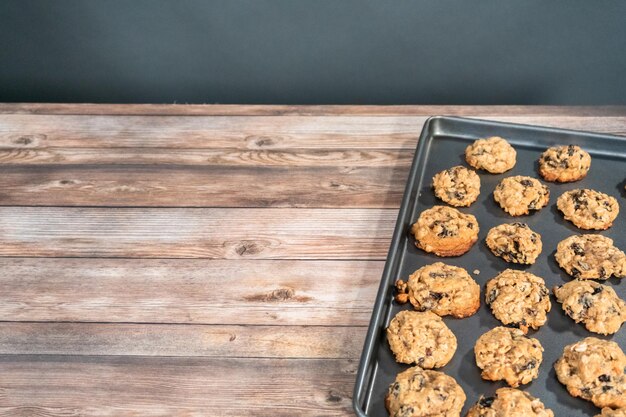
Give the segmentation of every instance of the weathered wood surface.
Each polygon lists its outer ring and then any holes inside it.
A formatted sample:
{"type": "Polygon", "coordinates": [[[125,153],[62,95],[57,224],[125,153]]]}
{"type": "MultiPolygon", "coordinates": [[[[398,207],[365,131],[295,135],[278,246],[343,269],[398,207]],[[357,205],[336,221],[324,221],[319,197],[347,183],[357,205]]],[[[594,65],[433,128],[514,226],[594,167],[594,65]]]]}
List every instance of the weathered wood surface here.
{"type": "Polygon", "coordinates": [[[109,168],[143,165],[149,166],[153,165],[168,166],[173,165],[178,168],[189,166],[202,166],[208,168],[234,168],[285,167],[292,168],[305,167],[309,168],[318,167],[360,167],[369,168],[392,167],[406,167],[412,160],[413,152],[399,149],[388,149],[304,150],[300,149],[272,150],[204,149],[147,148],[111,148],[104,150],[97,148],[60,148],[22,149],[0,148],[0,162],[3,168],[18,166],[51,166],[58,169],[73,165],[89,165],[89,168],[109,168]]]}
{"type": "Polygon", "coordinates": [[[67,355],[205,357],[240,358],[255,358],[352,359],[357,358],[363,346],[364,336],[363,328],[351,326],[281,326],[277,333],[276,326],[258,326],[210,325],[78,323],[21,323],[5,322],[0,324],[0,354],[67,355]]]}
{"type": "Polygon", "coordinates": [[[0,205],[115,206],[174,207],[294,207],[337,208],[373,208],[377,207],[396,208],[400,205],[404,182],[408,174],[409,162],[400,161],[401,166],[393,167],[334,166],[318,167],[282,166],[262,167],[258,166],[242,167],[235,166],[191,167],[169,166],[102,166],[98,167],[42,165],[0,168],[0,205]]]}
{"type": "Polygon", "coordinates": [[[319,106],[220,106],[53,104],[0,104],[0,416],[236,416],[351,415],[350,398],[361,348],[413,152],[424,121],[431,115],[445,114],[626,135],[626,107],[319,106]]]}
{"type": "Polygon", "coordinates": [[[372,116],[403,115],[431,116],[435,115],[478,116],[485,118],[503,115],[528,116],[532,115],[555,116],[590,116],[603,117],[615,115],[624,116],[624,106],[530,106],[510,105],[488,106],[454,105],[225,105],[155,104],[105,104],[81,103],[0,103],[0,113],[15,114],[34,114],[143,115],[223,115],[227,116],[240,115],[250,116],[267,115],[279,116],[288,115],[368,115],[372,116]]]}
{"type": "Polygon", "coordinates": [[[199,208],[114,208],[36,207],[0,207],[0,256],[75,257],[174,258],[247,259],[384,259],[387,253],[390,238],[397,215],[396,209],[252,209],[230,208],[209,209],[199,208]]]}
{"type": "Polygon", "coordinates": [[[349,415],[351,390],[358,362],[351,360],[307,359],[253,359],[145,357],[119,356],[0,355],[1,410],[8,416],[17,411],[26,414],[30,410],[43,410],[41,415],[63,416],[68,412],[72,415],[152,415],[165,416],[173,414],[205,416],[212,415],[240,416],[244,415],[287,416],[349,415]]]}
{"type": "MultiPolygon", "coordinates": [[[[0,114],[0,206],[47,206],[225,207],[397,208],[421,126],[428,116],[389,112],[383,108],[374,108],[377,116],[344,113],[324,115],[303,116],[287,109],[284,116],[269,116],[264,113],[230,116],[200,115],[141,115],[0,114]]],[[[518,115],[512,107],[497,113],[489,119],[619,134],[626,134],[626,117],[613,107],[605,109],[611,116],[602,117],[588,116],[598,112],[585,107],[572,109],[572,115],[553,116],[552,113],[568,114],[559,107],[543,114],[518,115]]],[[[459,108],[460,113],[481,117],[476,108],[459,108]]],[[[144,109],[152,107],[131,107],[121,108],[144,109]]],[[[68,109],[81,109],[78,104],[68,109]]]]}
{"type": "MultiPolygon", "coordinates": [[[[3,114],[0,120],[0,149],[78,148],[143,148],[264,150],[271,149],[329,150],[336,149],[414,149],[423,123],[429,117],[396,115],[380,116],[308,116],[292,115],[280,116],[136,116],[3,114]]],[[[605,117],[539,116],[523,116],[505,115],[488,117],[489,119],[527,124],[540,124],[550,126],[619,134],[626,131],[626,115],[605,117]]]]}
{"type": "Polygon", "coordinates": [[[265,325],[363,326],[368,324],[383,267],[383,261],[310,261],[256,260],[146,259],[0,258],[0,317],[4,320],[39,322],[171,323],[265,325]]]}

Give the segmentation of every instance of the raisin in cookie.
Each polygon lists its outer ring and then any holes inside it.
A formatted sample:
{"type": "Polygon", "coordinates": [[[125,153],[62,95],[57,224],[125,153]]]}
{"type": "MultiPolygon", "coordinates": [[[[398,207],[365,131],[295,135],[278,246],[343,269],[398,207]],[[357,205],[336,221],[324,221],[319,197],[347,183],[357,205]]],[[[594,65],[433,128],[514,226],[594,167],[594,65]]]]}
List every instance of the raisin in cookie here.
{"type": "Polygon", "coordinates": [[[539,210],[548,204],[550,195],[549,188],[536,179],[531,177],[523,176],[514,176],[505,178],[497,185],[494,191],[494,199],[506,212],[513,216],[517,216],[529,214],[531,210],[534,211],[539,210]]]}
{"type": "Polygon", "coordinates": [[[527,224],[523,223],[512,223],[510,224],[503,224],[490,229],[486,239],[486,243],[494,255],[498,256],[509,262],[523,264],[533,264],[542,250],[542,245],[541,236],[537,233],[531,230],[527,224]]]}
{"type": "Polygon", "coordinates": [[[504,324],[521,329],[523,333],[527,333],[528,328],[538,329],[547,321],[547,314],[551,309],[551,303],[548,290],[543,279],[528,272],[511,269],[507,269],[488,282],[486,286],[486,302],[490,306],[494,316],[504,324]]]}
{"type": "Polygon", "coordinates": [[[554,413],[549,409],[547,409],[541,401],[530,394],[521,390],[512,388],[501,388],[496,391],[495,396],[491,397],[481,397],[477,403],[470,409],[466,417],[554,417],[554,413]]]}
{"type": "Polygon", "coordinates": [[[422,212],[417,221],[412,227],[412,233],[415,237],[417,247],[442,257],[462,255],[469,250],[478,238],[479,227],[476,219],[473,215],[462,213],[456,209],[444,206],[435,206],[422,212]]]}
{"type": "Polygon", "coordinates": [[[397,362],[408,364],[416,364],[425,369],[439,368],[445,365],[452,359],[457,347],[457,341],[455,336],[439,316],[431,312],[400,311],[392,320],[387,330],[387,337],[390,347],[394,354],[397,362]]]}
{"type": "Polygon", "coordinates": [[[399,293],[408,295],[397,301],[410,301],[417,311],[431,311],[440,316],[451,315],[458,318],[471,316],[477,311],[480,305],[480,287],[465,269],[458,267],[438,262],[420,268],[410,275],[407,284],[400,280],[396,285],[399,293]]]}
{"type": "Polygon", "coordinates": [[[391,417],[459,417],[466,398],[465,393],[455,379],[441,372],[423,369],[417,366],[398,374],[394,383],[390,385],[385,401],[386,407],[391,417]]]}
{"type": "Polygon", "coordinates": [[[529,382],[538,376],[539,367],[543,358],[542,354],[543,350],[539,340],[525,336],[521,330],[507,327],[497,327],[484,334],[477,340],[474,350],[477,366],[482,369],[481,375],[483,379],[493,381],[504,380],[509,386],[516,387],[529,382]]]}
{"type": "Polygon", "coordinates": [[[606,407],[615,408],[626,407],[626,376],[624,372],[626,365],[626,356],[617,343],[592,337],[588,337],[576,343],[566,346],[560,359],[554,365],[558,380],[564,385],[572,396],[581,398],[593,402],[598,408],[606,407]]]}
{"type": "Polygon", "coordinates": [[[603,193],[589,189],[575,189],[564,193],[557,199],[557,207],[563,214],[565,219],[570,221],[579,228],[584,229],[604,230],[609,228],[619,213],[619,205],[615,198],[603,193]]]}
{"type": "Polygon", "coordinates": [[[596,417],[626,417],[626,408],[615,409],[607,408],[603,408],[601,414],[596,415],[596,417]]]}
{"type": "Polygon", "coordinates": [[[558,264],[570,275],[578,279],[607,279],[613,275],[617,277],[626,277],[626,254],[613,245],[613,240],[607,237],[597,234],[587,234],[570,236],[559,243],[555,254],[555,258],[558,264]]]}
{"type": "Polygon", "coordinates": [[[589,154],[578,146],[574,145],[569,145],[565,146],[557,146],[548,148],[539,158],[539,172],[546,181],[567,182],[578,181],[586,176],[591,164],[591,158],[589,154]]]}
{"type": "Polygon", "coordinates": [[[480,193],[480,179],[478,175],[475,171],[466,168],[462,166],[456,166],[437,173],[433,178],[433,184],[435,195],[443,201],[453,206],[469,206],[475,201],[480,193]]]}
{"type": "Polygon", "coordinates": [[[509,170],[516,164],[516,151],[505,139],[498,137],[491,137],[486,139],[478,139],[466,148],[465,153],[465,157],[468,164],[477,169],[482,169],[494,174],[499,174],[509,170]]]}
{"type": "Polygon", "coordinates": [[[605,335],[616,333],[626,320],[626,304],[611,287],[587,280],[575,280],[554,288],[554,293],[566,314],[572,318],[577,323],[583,323],[589,331],[605,335]]]}

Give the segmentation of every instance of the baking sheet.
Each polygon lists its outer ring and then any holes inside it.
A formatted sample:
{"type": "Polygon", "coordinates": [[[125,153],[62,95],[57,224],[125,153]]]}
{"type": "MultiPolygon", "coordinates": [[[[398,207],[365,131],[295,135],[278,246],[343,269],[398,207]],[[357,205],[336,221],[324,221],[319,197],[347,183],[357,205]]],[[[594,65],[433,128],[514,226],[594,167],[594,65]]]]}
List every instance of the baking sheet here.
{"type": "MultiPolygon", "coordinates": [[[[506,386],[505,382],[490,382],[482,379],[474,358],[473,346],[480,335],[501,324],[492,314],[484,301],[484,288],[487,281],[506,268],[525,270],[544,278],[549,289],[572,280],[556,263],[553,256],[559,241],[574,234],[600,233],[613,239],[618,248],[626,250],[626,138],[591,133],[450,117],[434,117],[425,122],[413,162],[366,339],[355,386],[353,404],[358,416],[389,416],[383,403],[387,390],[397,374],[411,366],[396,363],[386,341],[385,330],[390,321],[399,310],[412,308],[410,304],[400,305],[393,302],[393,285],[398,278],[404,279],[421,266],[440,261],[465,268],[481,286],[481,307],[473,317],[463,319],[443,318],[458,339],[458,349],[449,364],[439,370],[453,376],[468,395],[462,415],[483,395],[491,397],[497,388],[506,386]],[[511,171],[496,175],[477,170],[481,180],[481,194],[471,206],[459,210],[476,216],[480,227],[479,239],[469,252],[460,257],[440,258],[417,249],[408,230],[422,211],[435,205],[444,203],[436,198],[431,188],[432,177],[438,172],[456,165],[468,166],[464,158],[464,150],[473,140],[490,136],[505,137],[517,150],[517,163],[511,171]],[[591,188],[616,197],[621,210],[613,226],[607,231],[582,231],[563,219],[556,207],[556,200],[564,192],[576,188],[591,188]],[[528,266],[509,264],[489,251],[484,240],[490,227],[515,221],[525,222],[542,236],[543,251],[535,264],[528,266]],[[550,202],[544,209],[527,216],[512,217],[505,213],[493,199],[493,190],[501,179],[512,175],[526,175],[538,178],[550,188],[550,202]],[[574,143],[589,152],[592,158],[591,168],[586,178],[577,182],[563,184],[544,182],[537,172],[537,159],[548,146],[574,143]]],[[[626,350],[626,325],[614,336],[603,336],[592,333],[566,316],[552,294],[552,310],[545,325],[537,331],[529,330],[529,336],[538,338],[545,350],[538,378],[520,387],[537,397],[558,416],[580,417],[593,416],[600,412],[592,403],[570,396],[556,378],[553,365],[566,345],[590,336],[614,340],[626,350]]],[[[626,279],[612,278],[601,282],[614,288],[622,299],[626,299],[626,279]]]]}

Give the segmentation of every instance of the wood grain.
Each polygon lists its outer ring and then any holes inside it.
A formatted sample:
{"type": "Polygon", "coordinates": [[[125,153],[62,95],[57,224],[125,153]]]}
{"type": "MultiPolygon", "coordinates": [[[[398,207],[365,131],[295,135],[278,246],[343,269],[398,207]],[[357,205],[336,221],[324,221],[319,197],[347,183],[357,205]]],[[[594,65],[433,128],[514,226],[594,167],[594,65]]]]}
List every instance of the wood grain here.
{"type": "Polygon", "coordinates": [[[626,106],[547,106],[509,105],[487,106],[455,105],[231,105],[209,104],[202,105],[184,104],[111,104],[77,103],[0,103],[0,114],[66,114],[89,115],[211,115],[233,116],[240,115],[274,116],[295,115],[368,115],[372,116],[385,115],[420,115],[424,116],[437,115],[475,116],[524,115],[576,116],[589,116],[602,117],[626,114],[626,106]]]}
{"type": "Polygon", "coordinates": [[[0,256],[55,257],[203,258],[218,259],[355,259],[381,260],[385,258],[397,214],[397,210],[385,209],[270,209],[245,209],[115,208],[0,207],[0,256]]]}
{"type": "Polygon", "coordinates": [[[144,259],[0,258],[0,316],[3,320],[24,321],[44,321],[220,324],[362,326],[367,325],[382,272],[383,261],[327,261],[211,260],[144,259]]]}
{"type": "Polygon", "coordinates": [[[192,358],[112,356],[58,356],[0,355],[0,410],[7,415],[15,411],[23,413],[34,409],[54,416],[57,411],[92,416],[137,415],[165,416],[174,413],[182,415],[215,415],[236,416],[247,415],[270,416],[288,416],[351,415],[350,397],[353,387],[357,362],[352,360],[239,359],[215,358],[192,358]]]}
{"type": "Polygon", "coordinates": [[[0,116],[0,148],[15,149],[54,148],[130,148],[235,149],[246,150],[289,149],[414,149],[426,117],[389,116],[380,118],[364,116],[281,116],[162,116],[48,115],[6,114],[0,116]]]}
{"type": "MultiPolygon", "coordinates": [[[[426,116],[414,116],[392,115],[376,117],[368,116],[195,116],[149,116],[67,115],[2,114],[0,118],[0,148],[9,149],[87,148],[149,148],[258,150],[315,149],[322,150],[345,149],[414,149],[426,116]]],[[[484,116],[488,119],[592,131],[603,133],[622,134],[626,133],[626,113],[619,116],[603,117],[526,115],[484,116]]]]}
{"type": "Polygon", "coordinates": [[[0,166],[6,167],[19,166],[29,166],[50,165],[57,167],[80,165],[88,165],[92,167],[130,166],[145,165],[174,166],[231,167],[328,167],[332,168],[343,167],[402,167],[410,165],[413,157],[413,150],[360,149],[336,150],[256,150],[210,149],[132,148],[109,148],[105,150],[98,148],[20,148],[10,149],[0,149],[0,166]]]}
{"type": "Polygon", "coordinates": [[[167,166],[163,165],[137,166],[60,166],[56,165],[36,166],[0,167],[0,205],[55,206],[110,206],[171,207],[294,207],[399,208],[410,163],[406,158],[399,166],[391,167],[328,166],[322,167],[285,166],[281,167],[253,166],[167,166]]]}
{"type": "Polygon", "coordinates": [[[0,354],[33,354],[127,356],[211,357],[292,358],[351,359],[358,357],[362,348],[367,327],[289,326],[175,325],[155,324],[47,323],[5,323],[0,323],[0,354]]]}
{"type": "Polygon", "coordinates": [[[17,104],[0,104],[0,416],[278,416],[353,416],[350,402],[357,362],[388,248],[407,171],[424,121],[431,115],[452,115],[626,135],[626,107],[320,106],[226,106],[55,104],[17,104]]]}

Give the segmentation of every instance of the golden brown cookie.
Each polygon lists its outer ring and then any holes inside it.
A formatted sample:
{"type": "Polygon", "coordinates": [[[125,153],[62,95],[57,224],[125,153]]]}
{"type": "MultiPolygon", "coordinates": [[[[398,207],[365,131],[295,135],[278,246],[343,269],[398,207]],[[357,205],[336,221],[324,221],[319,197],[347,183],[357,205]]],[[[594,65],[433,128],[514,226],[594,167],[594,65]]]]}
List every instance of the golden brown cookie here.
{"type": "Polygon", "coordinates": [[[557,146],[548,148],[539,159],[539,172],[546,181],[567,182],[578,181],[586,176],[591,164],[591,158],[589,154],[578,146],[574,145],[569,145],[565,146],[557,146]]]}
{"type": "Polygon", "coordinates": [[[458,318],[468,317],[476,313],[480,305],[480,287],[465,269],[440,262],[421,267],[410,276],[408,282],[399,281],[396,285],[398,292],[408,294],[405,301],[410,301],[417,311],[431,311],[440,316],[451,315],[458,318]]]}
{"type": "Polygon", "coordinates": [[[507,269],[488,282],[486,286],[486,301],[496,318],[506,325],[520,328],[525,335],[529,328],[537,329],[547,322],[547,314],[551,309],[551,303],[548,290],[543,279],[528,272],[511,269],[507,269]]]}
{"type": "Polygon", "coordinates": [[[615,198],[603,193],[589,189],[576,189],[564,193],[557,199],[557,207],[563,214],[565,219],[570,221],[579,228],[587,230],[604,230],[609,228],[619,213],[619,205],[615,198]]]}
{"type": "Polygon", "coordinates": [[[548,204],[550,195],[549,188],[536,179],[531,177],[523,176],[515,176],[505,178],[497,185],[494,191],[494,199],[506,212],[513,216],[517,216],[529,214],[530,212],[539,210],[548,204]]]}
{"type": "Polygon", "coordinates": [[[398,374],[394,383],[390,385],[385,401],[386,407],[391,417],[459,417],[466,398],[464,391],[453,378],[441,372],[423,369],[417,366],[398,374]]]}
{"type": "Polygon", "coordinates": [[[493,381],[505,380],[512,388],[525,384],[536,378],[543,358],[542,354],[543,350],[539,340],[525,336],[521,330],[507,327],[497,327],[480,336],[474,348],[477,366],[482,369],[481,375],[483,379],[493,381]]]}
{"type": "Polygon", "coordinates": [[[469,206],[475,201],[480,193],[480,179],[478,175],[475,171],[466,168],[462,166],[456,166],[437,173],[433,178],[433,187],[436,196],[443,201],[453,206],[469,206]]]}
{"type": "Polygon", "coordinates": [[[491,137],[484,139],[478,139],[466,148],[465,153],[466,160],[468,164],[477,169],[482,169],[494,174],[499,174],[509,170],[516,164],[516,151],[506,140],[500,137],[491,137]]]}
{"type": "Polygon", "coordinates": [[[416,240],[416,246],[427,252],[431,252],[441,257],[456,256],[461,255],[468,251],[477,240],[479,228],[477,220],[473,215],[462,213],[456,209],[445,206],[435,206],[422,212],[417,221],[412,227],[411,231],[416,240]]]}
{"type": "Polygon", "coordinates": [[[617,343],[592,337],[588,337],[576,343],[566,346],[561,357],[554,365],[558,380],[564,385],[572,396],[581,398],[592,402],[598,407],[622,408],[626,406],[626,378],[624,371],[626,364],[626,356],[617,343]]]}
{"type": "Polygon", "coordinates": [[[545,408],[544,404],[538,399],[526,392],[512,388],[501,388],[496,391],[495,396],[491,397],[481,397],[477,403],[470,409],[466,417],[554,417],[554,413],[549,409],[545,408]]]}
{"type": "Polygon", "coordinates": [[[504,224],[494,227],[489,231],[486,239],[486,243],[494,255],[498,256],[509,262],[523,264],[533,264],[542,250],[542,246],[541,235],[531,230],[527,224],[516,222],[517,223],[504,224]]]}
{"type": "Polygon", "coordinates": [[[626,254],[613,245],[613,240],[607,237],[597,234],[586,234],[584,235],[574,235],[565,239],[558,244],[555,256],[557,263],[571,276],[578,279],[607,279],[613,275],[621,278],[626,276],[626,254]]]}
{"type": "Polygon", "coordinates": [[[607,408],[603,408],[601,414],[596,415],[596,417],[626,417],[626,408],[615,409],[607,408]]]}
{"type": "Polygon", "coordinates": [[[387,330],[387,338],[388,342],[397,362],[408,364],[415,364],[425,369],[430,369],[444,366],[452,359],[457,347],[457,340],[455,336],[440,317],[432,312],[400,311],[392,320],[387,330]]]}
{"type": "Polygon", "coordinates": [[[626,320],[626,304],[611,287],[588,280],[575,280],[554,288],[554,293],[566,314],[572,318],[577,323],[583,323],[589,331],[605,335],[616,333],[626,320]]]}

